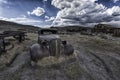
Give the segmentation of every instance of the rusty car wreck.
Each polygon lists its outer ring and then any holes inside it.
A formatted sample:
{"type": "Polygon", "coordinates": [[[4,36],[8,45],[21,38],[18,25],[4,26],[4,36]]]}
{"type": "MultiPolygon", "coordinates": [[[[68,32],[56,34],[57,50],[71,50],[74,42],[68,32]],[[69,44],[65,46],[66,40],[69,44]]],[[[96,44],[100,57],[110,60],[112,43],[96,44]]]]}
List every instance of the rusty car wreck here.
{"type": "Polygon", "coordinates": [[[48,29],[43,29],[39,31],[38,34],[38,41],[37,43],[32,45],[31,47],[30,45],[30,52],[31,60],[35,62],[39,61],[38,60],[48,56],[55,56],[59,57],[61,55],[69,55],[73,54],[74,50],[73,46],[70,44],[66,42],[68,41],[62,41],[59,35],[58,35],[56,30],[48,29]]]}

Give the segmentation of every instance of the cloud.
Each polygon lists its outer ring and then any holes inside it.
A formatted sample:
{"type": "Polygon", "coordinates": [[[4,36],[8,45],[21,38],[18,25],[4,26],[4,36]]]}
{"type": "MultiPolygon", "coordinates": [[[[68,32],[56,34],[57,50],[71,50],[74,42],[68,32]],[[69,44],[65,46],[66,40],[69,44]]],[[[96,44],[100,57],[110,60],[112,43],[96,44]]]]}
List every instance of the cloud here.
{"type": "Polygon", "coordinates": [[[26,15],[21,15],[20,17],[14,18],[10,18],[0,17],[0,20],[9,21],[18,23],[22,24],[33,25],[38,25],[44,23],[42,21],[38,20],[30,19],[25,16],[26,15]]]}
{"type": "Polygon", "coordinates": [[[0,0],[0,4],[4,4],[2,3],[7,4],[7,0],[0,0]]]}
{"type": "Polygon", "coordinates": [[[45,16],[45,19],[49,19],[49,16],[45,16]]]}
{"type": "Polygon", "coordinates": [[[120,0],[114,0],[113,1],[114,3],[118,2],[119,1],[120,1],[120,0]]]}
{"type": "Polygon", "coordinates": [[[46,1],[48,0],[44,0],[42,1],[46,1]]]}
{"type": "Polygon", "coordinates": [[[54,20],[52,25],[58,25],[56,26],[65,25],[85,25],[98,23],[103,22],[119,21],[120,21],[120,7],[118,6],[113,6],[112,8],[108,8],[101,4],[96,3],[94,2],[98,0],[52,0],[52,5],[53,5],[57,8],[61,10],[58,12],[56,17],[55,20],[54,20]]]}
{"type": "Polygon", "coordinates": [[[54,21],[55,17],[51,17],[45,16],[45,20],[46,18],[45,22],[49,22],[54,21]]]}
{"type": "Polygon", "coordinates": [[[43,8],[39,7],[35,8],[32,12],[29,11],[27,12],[29,16],[30,15],[41,16],[45,13],[45,10],[43,8]]]}

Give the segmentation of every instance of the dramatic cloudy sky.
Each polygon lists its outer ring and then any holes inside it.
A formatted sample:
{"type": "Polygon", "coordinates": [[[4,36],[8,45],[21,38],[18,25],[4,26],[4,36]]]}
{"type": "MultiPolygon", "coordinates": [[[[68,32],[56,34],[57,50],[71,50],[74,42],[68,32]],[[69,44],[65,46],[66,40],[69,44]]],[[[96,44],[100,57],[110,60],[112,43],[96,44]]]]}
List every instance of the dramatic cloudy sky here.
{"type": "Polygon", "coordinates": [[[0,20],[12,21],[15,22],[25,24],[41,26],[51,26],[49,25],[55,26],[72,25],[82,25],[89,26],[98,23],[106,23],[113,24],[119,26],[120,22],[120,0],[0,0],[0,20]]]}

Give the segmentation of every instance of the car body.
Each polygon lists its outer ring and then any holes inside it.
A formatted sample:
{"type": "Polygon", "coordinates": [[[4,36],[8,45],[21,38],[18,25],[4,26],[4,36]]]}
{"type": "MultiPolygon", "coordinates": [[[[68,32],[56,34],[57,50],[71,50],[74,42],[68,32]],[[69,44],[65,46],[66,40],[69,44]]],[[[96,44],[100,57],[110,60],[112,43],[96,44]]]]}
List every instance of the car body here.
{"type": "Polygon", "coordinates": [[[32,61],[33,61],[37,62],[38,60],[48,56],[55,56],[59,57],[61,55],[69,55],[73,54],[74,50],[73,46],[72,45],[67,43],[67,41],[62,41],[59,35],[58,35],[56,30],[47,29],[43,29],[39,31],[38,34],[38,41],[37,43],[32,45],[30,48],[30,53],[32,61]]]}
{"type": "Polygon", "coordinates": [[[50,55],[55,56],[57,56],[61,54],[63,52],[59,49],[61,49],[61,40],[59,35],[58,35],[56,30],[50,29],[43,29],[38,32],[39,33],[38,36],[38,42],[41,46],[42,42],[43,44],[44,42],[49,49],[50,55]]]}

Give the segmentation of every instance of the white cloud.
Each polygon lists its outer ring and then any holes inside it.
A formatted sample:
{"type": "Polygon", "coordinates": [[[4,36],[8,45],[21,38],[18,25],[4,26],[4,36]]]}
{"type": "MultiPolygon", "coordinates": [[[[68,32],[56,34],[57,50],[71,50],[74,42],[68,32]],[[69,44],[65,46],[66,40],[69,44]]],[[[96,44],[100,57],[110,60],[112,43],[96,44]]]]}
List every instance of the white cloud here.
{"type": "Polygon", "coordinates": [[[54,21],[55,17],[50,17],[46,16],[46,18],[45,22],[49,22],[54,21]]]}
{"type": "Polygon", "coordinates": [[[95,3],[96,0],[52,0],[52,5],[53,5],[61,10],[58,12],[56,17],[54,21],[53,20],[53,25],[69,25],[67,24],[72,25],[80,25],[93,24],[103,22],[109,22],[114,20],[115,21],[120,21],[120,7],[118,6],[113,6],[112,8],[108,8],[104,6],[101,4],[95,3]]]}
{"type": "Polygon", "coordinates": [[[49,16],[45,16],[45,19],[49,19],[49,16]]]}
{"type": "Polygon", "coordinates": [[[116,6],[113,6],[113,7],[106,10],[107,14],[112,15],[110,16],[115,15],[120,15],[120,7],[116,6]]]}
{"type": "Polygon", "coordinates": [[[22,24],[33,25],[35,25],[43,23],[43,22],[38,20],[30,19],[23,15],[19,16],[21,17],[13,18],[8,18],[0,17],[0,20],[2,20],[14,22],[22,24]],[[23,17],[22,18],[22,16],[23,16],[23,17]]]}
{"type": "Polygon", "coordinates": [[[6,4],[8,2],[5,0],[0,0],[0,4],[4,4],[2,3],[6,4]]]}
{"type": "Polygon", "coordinates": [[[42,1],[46,1],[48,0],[44,0],[42,1]]]}
{"type": "Polygon", "coordinates": [[[32,12],[29,11],[27,12],[29,16],[30,15],[41,16],[45,13],[45,10],[43,8],[39,7],[35,8],[32,12]]]}
{"type": "Polygon", "coordinates": [[[113,0],[114,3],[118,2],[120,0],[113,0]]]}
{"type": "Polygon", "coordinates": [[[26,14],[31,15],[31,12],[29,11],[26,12],[28,13],[26,14]]]}

